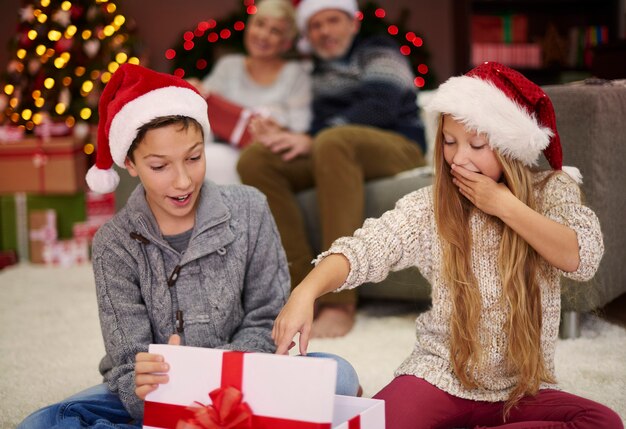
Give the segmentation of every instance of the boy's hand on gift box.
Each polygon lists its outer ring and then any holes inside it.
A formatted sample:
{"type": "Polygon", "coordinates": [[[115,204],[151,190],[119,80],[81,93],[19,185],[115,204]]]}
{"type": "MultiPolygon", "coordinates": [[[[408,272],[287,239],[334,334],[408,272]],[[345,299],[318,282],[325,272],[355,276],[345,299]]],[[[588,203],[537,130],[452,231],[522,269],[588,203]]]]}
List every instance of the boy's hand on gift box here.
{"type": "MultiPolygon", "coordinates": [[[[136,354],[135,371],[135,393],[142,401],[151,392],[157,389],[159,384],[166,384],[169,380],[167,373],[169,366],[164,360],[162,355],[143,352],[136,354]]],[[[173,334],[168,341],[168,345],[180,345],[181,340],[179,335],[173,334]]]]}

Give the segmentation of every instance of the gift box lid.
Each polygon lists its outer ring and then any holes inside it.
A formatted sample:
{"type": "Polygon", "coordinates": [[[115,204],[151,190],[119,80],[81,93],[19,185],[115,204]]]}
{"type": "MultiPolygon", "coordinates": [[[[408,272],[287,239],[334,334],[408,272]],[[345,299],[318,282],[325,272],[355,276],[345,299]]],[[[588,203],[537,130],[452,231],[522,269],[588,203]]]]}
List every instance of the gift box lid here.
{"type": "Polygon", "coordinates": [[[251,408],[253,415],[294,421],[297,427],[307,427],[306,423],[323,424],[330,429],[333,416],[333,406],[336,381],[337,363],[331,359],[308,357],[285,356],[263,353],[244,353],[213,349],[181,346],[157,345],[150,345],[149,352],[161,354],[170,367],[168,382],[146,396],[146,405],[144,417],[144,427],[169,427],[167,426],[154,426],[153,412],[161,403],[183,407],[195,406],[197,401],[205,405],[212,403],[208,394],[216,389],[233,385],[243,392],[243,399],[251,408]]]}

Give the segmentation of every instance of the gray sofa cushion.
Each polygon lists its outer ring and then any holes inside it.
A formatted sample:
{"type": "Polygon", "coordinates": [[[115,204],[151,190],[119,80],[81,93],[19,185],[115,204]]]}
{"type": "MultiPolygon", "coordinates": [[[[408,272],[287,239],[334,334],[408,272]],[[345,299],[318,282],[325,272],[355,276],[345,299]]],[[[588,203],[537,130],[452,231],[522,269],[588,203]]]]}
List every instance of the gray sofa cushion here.
{"type": "MultiPolygon", "coordinates": [[[[365,188],[365,201],[364,218],[379,217],[386,211],[394,207],[396,202],[403,196],[424,186],[432,184],[432,172],[430,167],[421,167],[392,177],[367,182],[365,188]]],[[[359,288],[359,295],[363,297],[370,297],[394,299],[427,300],[430,296],[430,286],[415,267],[395,273],[391,273],[387,279],[376,285],[365,285],[359,288]]],[[[318,217],[318,211],[315,191],[311,189],[298,194],[297,198],[303,212],[310,242],[312,243],[316,254],[325,249],[320,249],[320,235],[318,217]]]]}

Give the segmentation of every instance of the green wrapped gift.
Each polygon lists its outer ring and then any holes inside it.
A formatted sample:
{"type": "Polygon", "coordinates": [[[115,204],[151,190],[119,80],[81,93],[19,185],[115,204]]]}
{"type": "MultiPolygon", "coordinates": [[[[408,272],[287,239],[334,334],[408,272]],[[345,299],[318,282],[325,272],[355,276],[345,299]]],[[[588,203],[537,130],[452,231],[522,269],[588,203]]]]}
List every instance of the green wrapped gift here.
{"type": "Polygon", "coordinates": [[[28,244],[28,213],[32,210],[54,209],[57,214],[57,221],[58,235],[60,239],[72,237],[72,230],[74,223],[85,221],[86,213],[85,192],[81,192],[71,195],[43,195],[19,193],[7,195],[0,195],[0,250],[16,250],[21,260],[27,260],[28,244]]]}

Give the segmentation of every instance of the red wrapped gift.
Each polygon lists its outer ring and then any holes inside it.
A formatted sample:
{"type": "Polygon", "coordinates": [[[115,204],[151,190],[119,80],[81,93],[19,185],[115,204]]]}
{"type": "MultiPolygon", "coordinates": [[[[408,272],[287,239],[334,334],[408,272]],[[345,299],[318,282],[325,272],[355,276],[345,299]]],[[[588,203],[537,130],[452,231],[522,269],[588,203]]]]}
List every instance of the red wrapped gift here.
{"type": "Polygon", "coordinates": [[[71,267],[72,266],[87,263],[89,260],[89,248],[87,240],[73,238],[75,239],[62,240],[45,243],[43,247],[42,255],[45,264],[51,266],[71,267]]]}
{"type": "Polygon", "coordinates": [[[219,140],[227,142],[236,147],[242,148],[252,143],[252,136],[248,130],[248,126],[254,113],[252,109],[245,108],[222,97],[216,94],[211,94],[206,99],[208,106],[208,113],[211,130],[215,137],[219,140]]]}
{"type": "Polygon", "coordinates": [[[81,222],[74,223],[72,229],[73,233],[73,237],[77,239],[83,239],[90,243],[91,243],[97,231],[102,225],[102,223],[89,221],[81,222]]]}
{"type": "Polygon", "coordinates": [[[115,215],[115,193],[100,194],[95,192],[89,191],[86,195],[86,210],[87,222],[96,225],[101,226],[115,215]]]}
{"type": "MultiPolygon", "coordinates": [[[[245,353],[203,348],[160,345],[150,345],[149,352],[163,355],[170,367],[169,382],[147,395],[144,406],[144,427],[175,429],[180,422],[190,424],[204,412],[210,413],[211,408],[222,416],[235,413],[241,415],[249,408],[248,425],[243,427],[259,429],[331,429],[333,394],[335,388],[336,364],[333,360],[316,358],[297,358],[259,353],[245,353]],[[233,388],[241,394],[232,413],[222,407],[232,404],[233,394],[237,393],[227,388],[233,388]],[[225,395],[231,401],[223,401],[225,395]]],[[[242,416],[230,415],[234,419],[242,416]]]]}
{"type": "Polygon", "coordinates": [[[17,254],[16,252],[12,250],[7,250],[9,251],[0,251],[0,269],[2,269],[8,266],[16,264],[18,261],[17,254]]]}
{"type": "Polygon", "coordinates": [[[74,194],[81,190],[86,189],[85,176],[87,168],[87,158],[83,151],[83,142],[69,136],[51,138],[47,141],[41,138],[29,137],[15,143],[0,145],[0,193],[30,192],[40,194],[74,194]]]}
{"type": "Polygon", "coordinates": [[[331,359],[286,356],[263,353],[248,353],[202,348],[152,344],[149,348],[150,353],[160,354],[169,365],[169,382],[147,395],[144,405],[144,428],[200,429],[205,428],[293,429],[384,429],[384,401],[334,395],[336,379],[336,362],[331,359]]]}

